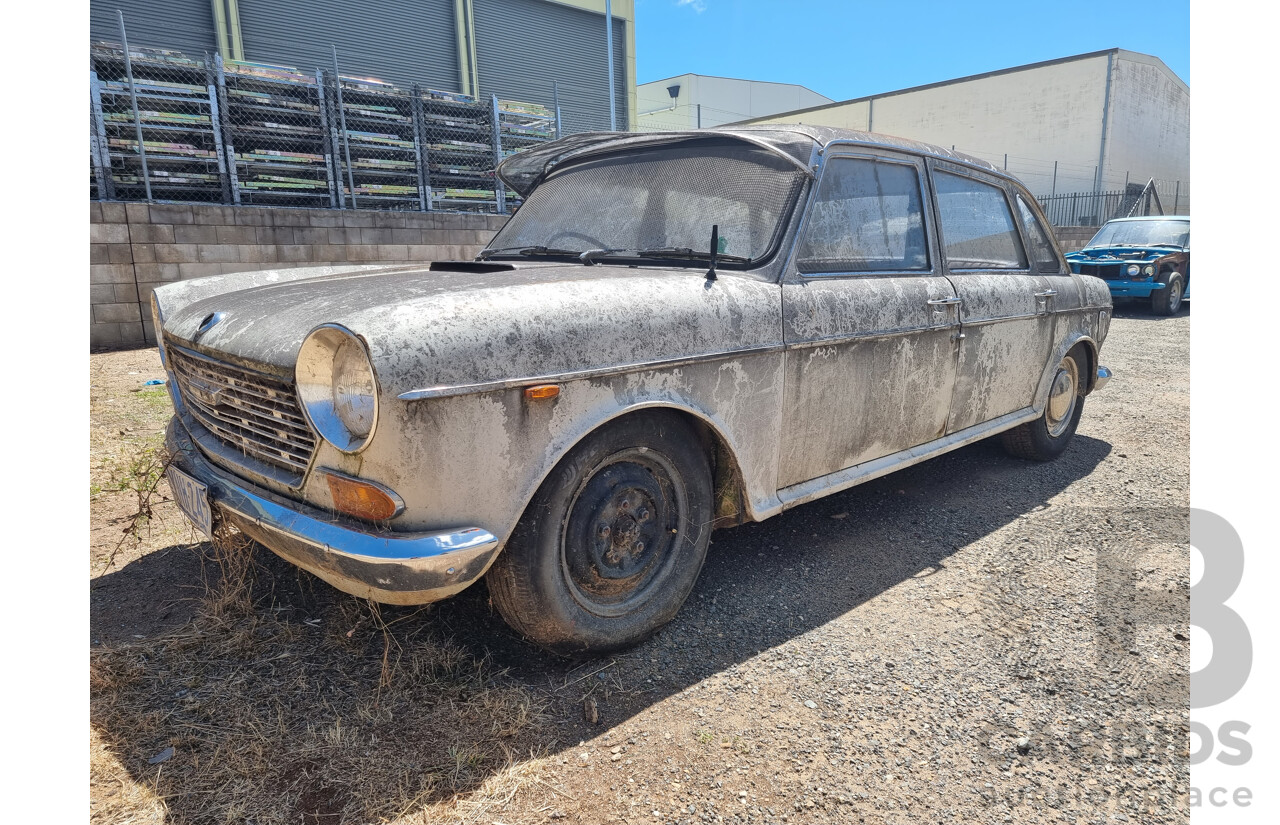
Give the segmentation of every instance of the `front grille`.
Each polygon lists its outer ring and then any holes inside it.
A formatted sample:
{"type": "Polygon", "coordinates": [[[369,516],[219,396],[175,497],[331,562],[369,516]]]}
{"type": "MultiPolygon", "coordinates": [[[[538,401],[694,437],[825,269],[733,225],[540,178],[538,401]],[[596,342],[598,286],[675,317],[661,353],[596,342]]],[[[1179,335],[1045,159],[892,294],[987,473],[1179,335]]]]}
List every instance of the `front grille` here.
{"type": "Polygon", "coordinates": [[[202,356],[188,350],[171,346],[166,350],[185,406],[192,416],[223,444],[247,456],[299,475],[305,472],[315,447],[315,437],[300,408],[292,385],[273,377],[202,356]]]}
{"type": "Polygon", "coordinates": [[[1093,264],[1079,264],[1079,274],[1095,276],[1107,280],[1120,280],[1125,278],[1124,271],[1124,264],[1099,265],[1093,264]]]}

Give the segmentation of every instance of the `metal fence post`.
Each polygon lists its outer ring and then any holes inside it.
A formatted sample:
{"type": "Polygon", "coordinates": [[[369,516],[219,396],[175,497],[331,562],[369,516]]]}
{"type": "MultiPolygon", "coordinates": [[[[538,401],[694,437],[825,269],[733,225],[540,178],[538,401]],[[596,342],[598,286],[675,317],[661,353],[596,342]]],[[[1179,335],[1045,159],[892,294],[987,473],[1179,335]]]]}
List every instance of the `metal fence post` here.
{"type": "Polygon", "coordinates": [[[1177,216],[1180,197],[1180,181],[1175,182],[1175,193],[1173,207],[1173,214],[1177,216]]]}
{"type": "Polygon", "coordinates": [[[231,114],[228,103],[228,96],[226,91],[224,62],[221,54],[215,54],[214,61],[217,96],[220,103],[220,114],[226,118],[219,124],[222,131],[222,143],[226,155],[228,176],[230,191],[230,203],[240,205],[240,187],[235,154],[235,148],[230,127],[231,114]]]}
{"type": "Polygon", "coordinates": [[[553,82],[553,109],[555,117],[555,136],[558,140],[562,135],[561,130],[560,107],[558,88],[558,82],[553,82]]]}
{"type": "Polygon", "coordinates": [[[350,191],[352,208],[358,208],[350,156],[349,140],[346,125],[341,82],[337,53],[336,44],[332,46],[336,94],[336,101],[342,134],[343,145],[348,185],[350,191]]]}
{"type": "Polygon", "coordinates": [[[92,150],[96,168],[101,176],[98,190],[100,199],[114,200],[114,184],[111,173],[111,162],[108,139],[106,135],[101,96],[101,87],[97,72],[91,70],[90,77],[92,132],[92,150]]]}
{"type": "Polygon", "coordinates": [[[330,208],[336,208],[338,204],[338,194],[340,190],[340,177],[334,173],[337,161],[332,132],[329,123],[328,106],[326,96],[324,92],[324,81],[323,70],[316,68],[316,87],[319,119],[321,126],[321,143],[323,150],[330,208]]]}
{"type": "Polygon", "coordinates": [[[213,68],[209,62],[206,52],[205,61],[206,85],[208,90],[211,121],[211,130],[214,142],[220,183],[222,190],[222,202],[227,203],[231,201],[230,185],[230,178],[228,174],[228,164],[234,164],[234,158],[228,158],[225,153],[221,130],[222,126],[222,115],[218,95],[218,88],[215,80],[213,68]]]}
{"type": "Polygon", "coordinates": [[[411,88],[410,115],[412,120],[415,152],[415,161],[418,178],[419,211],[428,211],[431,197],[429,181],[427,174],[429,167],[423,129],[421,122],[421,106],[419,85],[415,83],[411,88]]]}
{"type": "Polygon", "coordinates": [[[119,28],[130,94],[132,111],[134,122],[146,197],[147,201],[151,201],[152,197],[148,167],[141,124],[139,116],[136,92],[132,70],[130,51],[128,45],[123,12],[117,9],[119,28]]]}
{"type": "Polygon", "coordinates": [[[1056,197],[1056,183],[1058,168],[1058,161],[1054,160],[1054,165],[1052,185],[1051,192],[1051,197],[1056,197]]]}
{"type": "Polygon", "coordinates": [[[494,93],[491,98],[492,139],[495,170],[494,175],[494,185],[497,214],[506,214],[505,193],[505,187],[496,170],[503,158],[502,154],[500,128],[500,116],[498,99],[494,93]]]}

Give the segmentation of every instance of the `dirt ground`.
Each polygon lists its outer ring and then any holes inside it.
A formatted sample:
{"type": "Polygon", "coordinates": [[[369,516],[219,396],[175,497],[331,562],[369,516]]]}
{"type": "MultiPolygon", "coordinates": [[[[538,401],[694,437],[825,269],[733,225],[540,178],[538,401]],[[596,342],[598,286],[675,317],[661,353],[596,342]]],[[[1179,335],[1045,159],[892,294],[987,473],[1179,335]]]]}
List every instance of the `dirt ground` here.
{"type": "Polygon", "coordinates": [[[168,501],[155,454],[168,411],[155,349],[91,355],[90,556],[91,821],[103,823],[601,823],[1187,822],[1188,806],[1190,313],[1163,319],[1120,307],[1102,354],[1117,377],[1087,402],[1077,440],[1055,463],[1033,464],[1007,457],[996,440],[983,442],[770,519],[717,533],[696,590],[674,622],[636,650],[602,659],[557,660],[525,645],[494,614],[482,584],[427,609],[379,608],[341,594],[258,548],[199,540],[168,501]]]}

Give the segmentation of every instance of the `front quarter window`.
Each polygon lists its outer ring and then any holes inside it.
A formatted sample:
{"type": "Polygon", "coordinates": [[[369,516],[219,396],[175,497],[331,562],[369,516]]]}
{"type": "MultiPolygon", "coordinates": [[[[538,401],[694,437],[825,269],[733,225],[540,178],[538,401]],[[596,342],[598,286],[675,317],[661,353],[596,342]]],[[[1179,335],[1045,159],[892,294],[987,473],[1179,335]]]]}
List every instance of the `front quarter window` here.
{"type": "Polygon", "coordinates": [[[1017,196],[1017,201],[1021,218],[1025,227],[1036,269],[1040,272],[1059,272],[1061,267],[1058,257],[1057,250],[1047,235],[1045,230],[1031,209],[1021,196],[1017,196]]]}

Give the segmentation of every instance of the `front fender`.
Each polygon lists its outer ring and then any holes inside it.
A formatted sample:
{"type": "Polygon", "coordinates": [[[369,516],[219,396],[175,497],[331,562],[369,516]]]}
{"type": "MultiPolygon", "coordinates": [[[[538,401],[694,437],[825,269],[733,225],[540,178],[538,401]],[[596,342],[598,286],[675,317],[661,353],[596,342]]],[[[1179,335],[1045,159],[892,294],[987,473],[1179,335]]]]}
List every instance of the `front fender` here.
{"type": "Polygon", "coordinates": [[[378,438],[358,457],[360,467],[343,466],[342,471],[381,482],[396,491],[405,502],[405,513],[395,520],[394,529],[422,531],[467,519],[506,542],[537,489],[563,457],[588,434],[627,414],[643,409],[668,408],[683,412],[706,426],[741,480],[743,506],[749,519],[777,506],[775,453],[781,412],[782,351],[717,356],[670,368],[630,371],[561,383],[555,399],[526,400],[522,387],[418,400],[401,400],[388,410],[378,438]]]}

